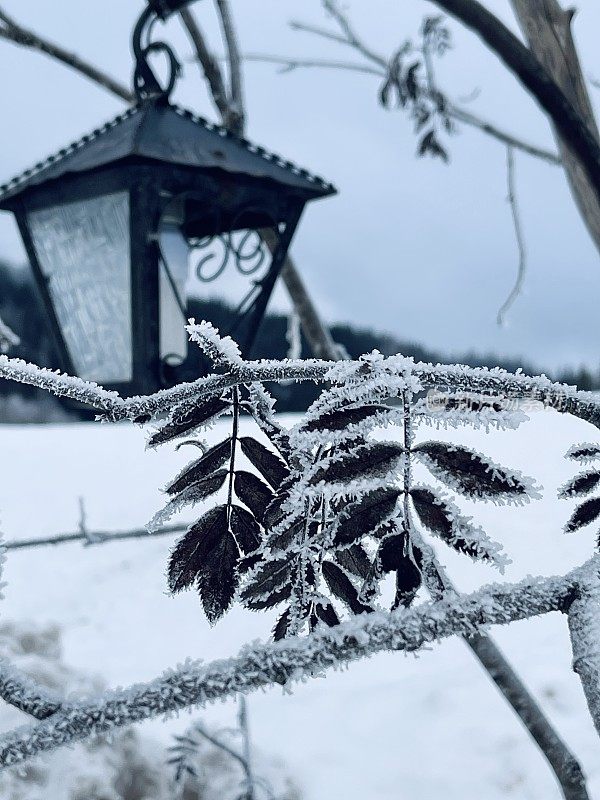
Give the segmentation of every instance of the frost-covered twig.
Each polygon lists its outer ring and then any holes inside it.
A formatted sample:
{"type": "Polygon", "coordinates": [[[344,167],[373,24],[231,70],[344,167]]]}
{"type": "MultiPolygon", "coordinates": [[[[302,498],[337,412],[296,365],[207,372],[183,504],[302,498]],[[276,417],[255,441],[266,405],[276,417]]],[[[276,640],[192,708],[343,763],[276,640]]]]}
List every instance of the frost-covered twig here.
{"type": "Polygon", "coordinates": [[[63,707],[61,699],[40,686],[25,674],[5,660],[0,660],[0,698],[14,707],[39,720],[43,720],[53,715],[63,707]]]}
{"type": "Polygon", "coordinates": [[[164,525],[154,531],[150,531],[145,528],[140,528],[123,531],[92,531],[88,530],[70,533],[57,534],[53,536],[23,539],[7,540],[4,545],[5,549],[10,550],[24,549],[42,546],[54,546],[65,543],[82,542],[87,546],[140,538],[152,538],[158,536],[184,532],[188,526],[184,524],[164,525]]]}
{"type": "MultiPolygon", "coordinates": [[[[169,411],[177,404],[188,401],[192,403],[218,395],[225,389],[245,384],[280,380],[311,381],[343,380],[345,370],[351,371],[360,367],[360,362],[346,362],[334,367],[330,361],[311,359],[294,361],[286,360],[243,361],[239,363],[232,363],[230,371],[224,374],[212,375],[146,396],[124,398],[95,384],[15,359],[0,354],[0,377],[45,389],[59,396],[75,399],[100,411],[103,417],[110,421],[147,419],[169,411]]],[[[534,400],[580,418],[600,427],[600,402],[593,393],[578,391],[573,387],[554,382],[544,376],[528,376],[520,372],[511,373],[499,368],[471,367],[459,364],[436,365],[412,361],[401,356],[392,356],[381,361],[390,374],[404,374],[409,363],[412,376],[426,389],[475,392],[517,400],[534,400]]],[[[194,328],[210,328],[206,322],[194,328]]]]}
{"type": "Polygon", "coordinates": [[[430,643],[455,635],[472,635],[489,625],[504,624],[563,609],[573,595],[580,573],[585,574],[584,568],[562,577],[529,579],[518,584],[488,586],[470,595],[449,598],[412,609],[358,616],[334,628],[317,631],[309,637],[287,639],[276,643],[246,645],[236,657],[207,664],[189,662],[152,682],[109,693],[98,699],[74,704],[31,728],[14,730],[0,738],[0,765],[5,767],[21,763],[40,753],[139,721],[163,714],[209,703],[276,683],[283,685],[319,675],[324,671],[384,651],[413,652],[430,643]]]}

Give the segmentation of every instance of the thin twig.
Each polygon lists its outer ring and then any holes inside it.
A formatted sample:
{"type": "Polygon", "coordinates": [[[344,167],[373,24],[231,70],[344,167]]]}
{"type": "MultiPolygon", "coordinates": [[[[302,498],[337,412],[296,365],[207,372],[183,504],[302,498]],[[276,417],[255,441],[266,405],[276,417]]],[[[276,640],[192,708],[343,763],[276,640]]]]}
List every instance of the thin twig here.
{"type": "Polygon", "coordinates": [[[76,54],[67,50],[60,45],[38,34],[22,25],[0,8],[0,20],[4,26],[0,28],[0,37],[15,44],[41,52],[75,70],[93,82],[101,86],[129,103],[136,101],[134,95],[127,87],[107,73],[76,54]]]}
{"type": "Polygon", "coordinates": [[[301,57],[296,58],[256,53],[249,53],[242,56],[243,60],[248,62],[263,63],[278,65],[282,68],[280,72],[287,72],[302,68],[316,68],[333,69],[358,72],[377,76],[383,78],[387,73],[382,69],[357,62],[339,61],[324,59],[308,59],[301,57]]]}
{"type": "Polygon", "coordinates": [[[499,310],[497,316],[497,323],[500,327],[505,323],[506,314],[521,292],[527,270],[527,255],[516,192],[515,181],[515,169],[513,148],[509,146],[506,151],[507,161],[507,200],[510,205],[513,224],[518,250],[518,265],[517,276],[514,285],[507,298],[499,310]]]}
{"type": "Polygon", "coordinates": [[[113,532],[107,531],[90,531],[86,529],[78,532],[57,534],[53,536],[11,540],[4,542],[3,547],[8,550],[26,549],[43,546],[55,546],[65,543],[82,542],[87,546],[102,544],[131,539],[149,538],[183,532],[190,526],[182,523],[177,525],[167,525],[163,526],[155,532],[151,532],[144,528],[113,532]]]}

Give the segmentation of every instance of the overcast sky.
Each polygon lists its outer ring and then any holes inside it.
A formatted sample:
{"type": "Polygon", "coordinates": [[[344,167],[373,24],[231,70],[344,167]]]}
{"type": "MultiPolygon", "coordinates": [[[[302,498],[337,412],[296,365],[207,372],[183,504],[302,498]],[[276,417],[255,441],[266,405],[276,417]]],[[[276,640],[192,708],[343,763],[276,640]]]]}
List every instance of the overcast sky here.
{"type": "MultiPolygon", "coordinates": [[[[385,111],[377,103],[378,78],[337,71],[298,70],[281,76],[272,66],[248,64],[245,73],[250,138],[333,181],[340,193],[313,204],[305,214],[293,246],[294,257],[326,319],[375,327],[453,353],[472,350],[527,356],[545,367],[600,363],[600,259],[577,214],[561,170],[524,155],[516,156],[516,178],[527,246],[529,269],[524,293],[511,310],[507,327],[497,328],[496,313],[515,279],[517,254],[506,190],[505,148],[481,134],[463,126],[450,142],[451,164],[415,157],[416,142],[410,122],[401,111],[385,111]]],[[[0,179],[5,180],[123,110],[120,101],[49,59],[0,41],[0,66],[3,118],[0,130],[0,179]]],[[[4,0],[3,7],[22,21],[86,56],[128,83],[131,71],[130,30],[142,6],[141,0],[4,0]]],[[[450,21],[455,46],[438,66],[439,82],[453,99],[481,90],[468,108],[538,145],[554,148],[550,127],[536,105],[475,36],[450,21]]],[[[288,28],[291,18],[333,27],[317,0],[231,0],[243,50],[282,55],[355,59],[353,52],[288,28]]],[[[417,0],[346,0],[343,6],[372,48],[388,55],[407,37],[416,35],[422,15],[436,13],[435,5],[417,0]]],[[[581,0],[574,30],[587,76],[600,76],[597,36],[600,25],[600,8],[595,0],[581,0]]],[[[215,114],[196,66],[188,61],[175,100],[213,119],[215,114]]],[[[24,258],[11,216],[0,213],[0,255],[18,261],[24,258]]],[[[220,50],[219,29],[210,0],[200,0],[195,9],[215,50],[220,50]]],[[[190,48],[177,20],[170,21],[167,34],[182,58],[190,57],[190,48]]],[[[507,0],[487,0],[487,4],[517,31],[507,0]]],[[[285,296],[280,290],[274,302],[284,309],[285,296]]],[[[594,103],[600,96],[600,90],[591,88],[594,103]]]]}

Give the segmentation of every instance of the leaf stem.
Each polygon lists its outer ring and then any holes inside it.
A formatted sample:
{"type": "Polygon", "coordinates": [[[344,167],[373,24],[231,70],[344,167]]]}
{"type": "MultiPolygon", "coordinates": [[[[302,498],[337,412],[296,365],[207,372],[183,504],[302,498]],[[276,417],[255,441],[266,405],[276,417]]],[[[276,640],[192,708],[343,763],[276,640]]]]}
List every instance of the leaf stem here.
{"type": "Polygon", "coordinates": [[[233,420],[231,442],[231,450],[229,471],[228,495],[227,500],[227,520],[229,525],[230,521],[233,496],[233,486],[235,470],[235,460],[239,429],[239,391],[238,387],[234,387],[232,394],[233,402],[232,412],[233,416],[233,420]]]}

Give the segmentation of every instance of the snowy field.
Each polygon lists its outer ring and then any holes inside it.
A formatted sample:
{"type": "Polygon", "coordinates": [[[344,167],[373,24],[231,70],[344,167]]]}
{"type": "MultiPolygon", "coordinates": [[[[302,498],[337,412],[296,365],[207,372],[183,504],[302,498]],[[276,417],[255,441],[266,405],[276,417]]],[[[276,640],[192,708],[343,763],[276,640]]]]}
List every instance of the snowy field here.
{"type": "MultiPolygon", "coordinates": [[[[560,796],[550,770],[461,640],[451,640],[415,656],[385,654],[298,686],[290,696],[278,688],[248,698],[254,744],[283,759],[308,800],[432,800],[441,796],[448,800],[552,800],[560,796]]],[[[6,595],[0,607],[0,621],[61,626],[65,663],[79,672],[91,674],[112,687],[150,679],[188,657],[207,660],[234,654],[245,641],[268,638],[275,616],[235,609],[211,630],[193,592],[171,598],[166,595],[165,567],[173,536],[86,547],[74,544],[11,552],[5,569],[6,595]]],[[[89,529],[123,529],[142,526],[164,501],[159,489],[196,451],[164,447],[155,452],[145,450],[146,432],[130,425],[0,427],[3,473],[0,485],[0,518],[5,539],[48,535],[78,528],[78,497],[84,497],[89,529]]],[[[577,470],[562,457],[573,442],[595,441],[597,432],[587,424],[538,409],[519,430],[489,434],[456,430],[439,436],[474,445],[497,461],[535,477],[545,487],[544,499],[519,510],[460,502],[491,535],[501,541],[514,561],[504,577],[440,547],[438,552],[461,589],[469,590],[492,580],[516,580],[526,575],[562,573],[586,560],[594,547],[595,529],[566,536],[560,531],[572,503],[556,500],[556,488],[577,470]]],[[[565,620],[558,614],[494,631],[495,637],[584,766],[592,797],[600,800],[600,750],[577,677],[570,670],[570,651],[565,620]]],[[[157,720],[139,726],[142,733],[169,744],[172,733],[181,733],[191,720],[187,714],[167,721],[157,720]]],[[[227,703],[192,713],[211,724],[232,725],[236,705],[227,703]]],[[[225,422],[207,437],[212,442],[222,433],[225,422]]]]}

